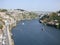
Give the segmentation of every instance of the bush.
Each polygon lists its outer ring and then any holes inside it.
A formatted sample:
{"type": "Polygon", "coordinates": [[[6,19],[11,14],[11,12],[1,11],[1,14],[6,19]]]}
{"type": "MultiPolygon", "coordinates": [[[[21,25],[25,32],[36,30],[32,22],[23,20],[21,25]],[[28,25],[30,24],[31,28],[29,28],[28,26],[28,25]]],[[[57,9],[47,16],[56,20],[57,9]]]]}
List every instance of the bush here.
{"type": "Polygon", "coordinates": [[[59,30],[60,28],[60,22],[59,24],[59,30]]]}
{"type": "Polygon", "coordinates": [[[0,9],[0,12],[6,12],[8,10],[4,9],[0,9]]]}
{"type": "Polygon", "coordinates": [[[3,27],[2,23],[1,25],[0,23],[0,29],[4,28],[3,27]]]}

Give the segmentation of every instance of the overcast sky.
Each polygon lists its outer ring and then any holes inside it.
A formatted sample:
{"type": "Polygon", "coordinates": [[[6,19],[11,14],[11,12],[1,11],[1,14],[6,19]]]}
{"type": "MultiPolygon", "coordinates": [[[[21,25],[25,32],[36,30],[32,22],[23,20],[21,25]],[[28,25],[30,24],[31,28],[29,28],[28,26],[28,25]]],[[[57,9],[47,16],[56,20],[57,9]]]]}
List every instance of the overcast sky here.
{"type": "Polygon", "coordinates": [[[13,9],[15,9],[20,8],[18,9],[23,9],[31,11],[55,11],[60,10],[60,0],[0,0],[0,8],[13,9]]]}

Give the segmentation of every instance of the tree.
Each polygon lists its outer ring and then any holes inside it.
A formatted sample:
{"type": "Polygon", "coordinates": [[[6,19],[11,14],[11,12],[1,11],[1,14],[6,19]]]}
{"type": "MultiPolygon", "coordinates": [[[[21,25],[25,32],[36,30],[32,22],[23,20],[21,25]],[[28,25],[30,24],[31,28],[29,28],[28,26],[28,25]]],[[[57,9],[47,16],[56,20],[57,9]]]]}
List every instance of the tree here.
{"type": "Polygon", "coordinates": [[[1,25],[0,23],[0,29],[4,28],[3,27],[2,23],[1,25]]]}
{"type": "Polygon", "coordinates": [[[58,18],[58,17],[57,13],[54,13],[54,12],[50,14],[49,18],[50,20],[54,20],[58,18]]]}
{"type": "Polygon", "coordinates": [[[4,9],[0,9],[0,12],[6,12],[8,10],[4,9]]]}

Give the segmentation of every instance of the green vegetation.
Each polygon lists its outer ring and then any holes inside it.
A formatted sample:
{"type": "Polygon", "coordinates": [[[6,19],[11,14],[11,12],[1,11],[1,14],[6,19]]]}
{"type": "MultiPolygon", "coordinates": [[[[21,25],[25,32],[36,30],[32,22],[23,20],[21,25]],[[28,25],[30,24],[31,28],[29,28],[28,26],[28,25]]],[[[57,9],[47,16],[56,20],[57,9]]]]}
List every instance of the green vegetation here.
{"type": "Polygon", "coordinates": [[[32,19],[34,19],[39,16],[35,13],[34,12],[30,12],[29,15],[31,18],[32,19]]]}
{"type": "Polygon", "coordinates": [[[60,22],[59,24],[59,29],[60,27],[60,22]]]}
{"type": "Polygon", "coordinates": [[[0,12],[7,12],[7,10],[5,9],[0,9],[0,12]]]}
{"type": "MultiPolygon", "coordinates": [[[[45,20],[47,17],[47,20],[52,21],[54,20],[58,20],[59,24],[60,22],[60,16],[58,16],[58,13],[53,12],[50,14],[48,15],[50,16],[46,15],[43,17],[42,16],[42,20],[45,20]]],[[[47,21],[47,22],[48,22],[49,21],[47,21]]]]}
{"type": "Polygon", "coordinates": [[[53,13],[49,15],[49,20],[58,20],[59,24],[60,22],[60,16],[58,16],[58,14],[53,12],[53,13]]]}
{"type": "MultiPolygon", "coordinates": [[[[48,23],[48,21],[51,25],[52,22],[55,26],[58,22],[57,28],[60,28],[60,15],[59,17],[57,12],[53,12],[48,15],[44,15],[46,16],[42,17],[41,21],[42,19],[44,23],[48,23]]],[[[59,10],[59,12],[60,12],[60,11],[59,10]]]]}
{"type": "Polygon", "coordinates": [[[1,25],[0,23],[0,29],[4,28],[3,27],[2,23],[1,25]]]}
{"type": "Polygon", "coordinates": [[[22,9],[21,9],[17,9],[15,10],[26,11],[22,9]]]}
{"type": "Polygon", "coordinates": [[[56,20],[58,15],[56,14],[58,13],[54,13],[54,12],[50,14],[49,17],[50,20],[56,20]]]}
{"type": "Polygon", "coordinates": [[[48,15],[44,15],[41,19],[42,20],[46,19],[44,18],[49,18],[49,16],[48,15]]]}
{"type": "Polygon", "coordinates": [[[52,13],[52,17],[51,15],[53,21],[54,20],[59,20],[60,18],[59,19],[60,15],[59,17],[57,13],[52,13]]]}

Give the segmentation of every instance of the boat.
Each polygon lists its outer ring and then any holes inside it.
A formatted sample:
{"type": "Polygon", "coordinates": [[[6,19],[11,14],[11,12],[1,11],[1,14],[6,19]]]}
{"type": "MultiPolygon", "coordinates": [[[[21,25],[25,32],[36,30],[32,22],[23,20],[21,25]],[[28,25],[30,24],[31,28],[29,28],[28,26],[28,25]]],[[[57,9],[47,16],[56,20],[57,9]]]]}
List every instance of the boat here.
{"type": "Polygon", "coordinates": [[[24,23],[21,24],[24,25],[24,23]]]}

